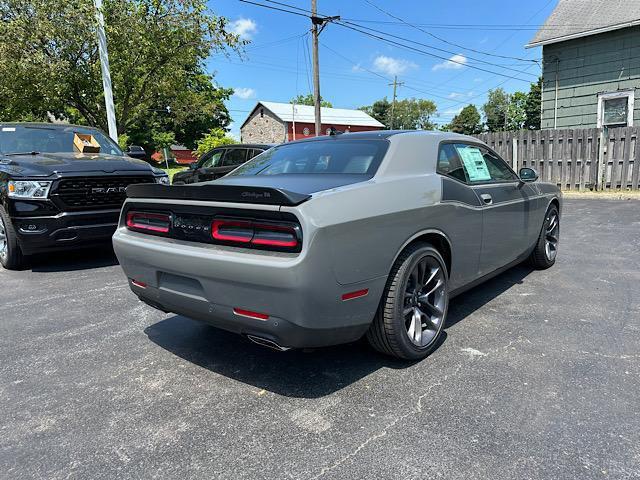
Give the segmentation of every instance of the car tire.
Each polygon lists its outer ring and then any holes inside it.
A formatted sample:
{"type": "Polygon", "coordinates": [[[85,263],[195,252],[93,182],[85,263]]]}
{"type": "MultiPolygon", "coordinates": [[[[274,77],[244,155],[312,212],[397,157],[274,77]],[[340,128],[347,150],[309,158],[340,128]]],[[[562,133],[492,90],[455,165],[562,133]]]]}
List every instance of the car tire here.
{"type": "Polygon", "coordinates": [[[441,254],[431,245],[424,243],[418,243],[409,246],[399,255],[392,268],[376,315],[367,333],[367,339],[372,347],[382,353],[406,360],[418,360],[424,358],[437,346],[446,318],[448,307],[448,272],[441,254]]]}
{"type": "Polygon", "coordinates": [[[19,270],[24,266],[25,259],[20,248],[16,234],[10,219],[3,207],[0,207],[0,263],[5,269],[12,270],[19,270]]]}
{"type": "Polygon", "coordinates": [[[558,208],[555,205],[551,205],[546,212],[543,223],[536,245],[529,258],[529,262],[535,269],[546,269],[554,265],[556,259],[559,240],[560,226],[560,220],[558,208]]]}

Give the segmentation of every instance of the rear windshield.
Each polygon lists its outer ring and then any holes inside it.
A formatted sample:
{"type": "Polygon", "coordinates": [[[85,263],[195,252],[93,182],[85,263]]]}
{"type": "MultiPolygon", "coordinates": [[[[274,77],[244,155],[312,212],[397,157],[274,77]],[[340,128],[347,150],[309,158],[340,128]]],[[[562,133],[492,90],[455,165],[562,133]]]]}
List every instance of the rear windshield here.
{"type": "Polygon", "coordinates": [[[332,139],[330,140],[294,143],[277,146],[255,157],[229,174],[233,176],[252,175],[309,174],[338,174],[361,175],[371,177],[375,174],[388,147],[388,141],[377,139],[358,140],[354,139],[332,139]]]}
{"type": "Polygon", "coordinates": [[[44,126],[31,126],[6,124],[0,126],[0,153],[24,153],[28,152],[51,153],[78,153],[78,149],[74,145],[74,133],[92,135],[100,147],[100,153],[124,156],[119,147],[105,134],[99,130],[74,126],[64,127],[54,126],[50,127],[44,126]]]}

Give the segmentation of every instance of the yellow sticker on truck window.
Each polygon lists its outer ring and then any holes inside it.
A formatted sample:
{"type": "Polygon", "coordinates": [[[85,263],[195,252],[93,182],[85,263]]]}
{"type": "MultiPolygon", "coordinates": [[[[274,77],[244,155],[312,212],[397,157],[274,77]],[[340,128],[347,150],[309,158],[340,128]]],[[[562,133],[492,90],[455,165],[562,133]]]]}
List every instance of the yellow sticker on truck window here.
{"type": "Polygon", "coordinates": [[[465,167],[469,176],[469,180],[472,182],[487,181],[491,179],[491,177],[485,160],[479,148],[470,146],[456,146],[456,149],[465,167]]]}

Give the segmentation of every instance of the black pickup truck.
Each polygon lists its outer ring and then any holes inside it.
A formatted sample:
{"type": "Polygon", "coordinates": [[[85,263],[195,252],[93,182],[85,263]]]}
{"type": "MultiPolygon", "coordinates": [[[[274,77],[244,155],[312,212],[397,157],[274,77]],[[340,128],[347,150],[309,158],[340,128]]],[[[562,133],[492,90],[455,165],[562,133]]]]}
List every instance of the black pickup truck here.
{"type": "Polygon", "coordinates": [[[22,267],[26,256],[36,253],[86,246],[109,240],[117,226],[120,210],[126,196],[125,190],[128,185],[143,183],[169,184],[169,179],[164,171],[154,168],[146,162],[129,157],[104,132],[93,128],[64,124],[0,123],[0,262],[6,269],[18,269],[22,267]],[[86,150],[79,138],[84,139],[92,153],[81,153],[86,150]]]}

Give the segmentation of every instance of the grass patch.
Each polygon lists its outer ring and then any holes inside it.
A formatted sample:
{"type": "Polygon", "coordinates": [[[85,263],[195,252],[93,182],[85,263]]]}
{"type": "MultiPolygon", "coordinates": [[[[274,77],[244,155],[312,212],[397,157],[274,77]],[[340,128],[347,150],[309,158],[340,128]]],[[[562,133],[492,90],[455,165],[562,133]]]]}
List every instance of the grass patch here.
{"type": "Polygon", "coordinates": [[[170,181],[172,181],[174,174],[188,169],[184,166],[171,166],[167,169],[166,167],[159,167],[163,170],[169,175],[170,181]]]}

